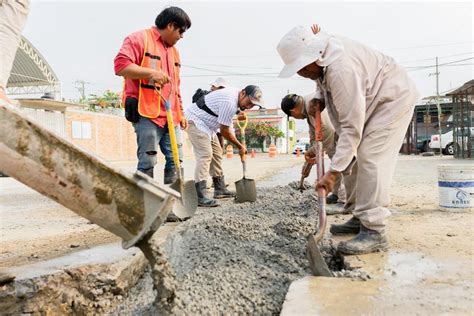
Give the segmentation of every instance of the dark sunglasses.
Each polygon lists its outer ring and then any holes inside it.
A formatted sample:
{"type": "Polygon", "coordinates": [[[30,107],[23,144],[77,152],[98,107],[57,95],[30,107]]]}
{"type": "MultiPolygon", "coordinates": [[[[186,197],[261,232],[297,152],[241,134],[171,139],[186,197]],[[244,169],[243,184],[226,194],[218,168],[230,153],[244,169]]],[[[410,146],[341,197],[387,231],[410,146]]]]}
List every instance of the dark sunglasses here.
{"type": "Polygon", "coordinates": [[[186,32],[187,28],[185,26],[181,27],[179,26],[175,23],[174,22],[174,27],[179,29],[179,33],[182,34],[186,32]]]}

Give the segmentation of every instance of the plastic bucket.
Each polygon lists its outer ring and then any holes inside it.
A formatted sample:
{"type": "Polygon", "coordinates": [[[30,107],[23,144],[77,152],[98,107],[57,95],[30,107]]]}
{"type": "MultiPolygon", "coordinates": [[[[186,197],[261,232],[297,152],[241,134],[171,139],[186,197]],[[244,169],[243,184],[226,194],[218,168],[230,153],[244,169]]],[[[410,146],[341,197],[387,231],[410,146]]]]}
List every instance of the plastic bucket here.
{"type": "Polygon", "coordinates": [[[461,165],[438,165],[438,176],[439,198],[439,203],[440,209],[444,211],[455,212],[472,211],[474,208],[473,195],[474,197],[474,164],[463,164],[461,165]]]}

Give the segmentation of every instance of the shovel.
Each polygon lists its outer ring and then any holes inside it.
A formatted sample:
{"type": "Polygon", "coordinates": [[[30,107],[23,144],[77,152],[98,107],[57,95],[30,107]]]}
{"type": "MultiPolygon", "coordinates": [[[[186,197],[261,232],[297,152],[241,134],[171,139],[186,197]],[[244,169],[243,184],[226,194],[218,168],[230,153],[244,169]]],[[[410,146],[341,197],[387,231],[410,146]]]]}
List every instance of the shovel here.
{"type": "MultiPolygon", "coordinates": [[[[332,277],[333,275],[329,269],[320,250],[318,243],[323,239],[326,227],[326,190],[323,188],[318,188],[317,192],[319,208],[319,216],[318,229],[315,233],[308,235],[307,246],[307,252],[310,268],[315,276],[319,276],[332,277]]],[[[315,115],[315,132],[316,150],[317,154],[316,158],[317,168],[317,179],[315,184],[315,188],[317,183],[324,175],[324,164],[322,142],[323,136],[321,126],[321,113],[319,105],[315,115]]]]}
{"type": "MultiPolygon", "coordinates": [[[[248,202],[255,202],[257,197],[256,190],[256,185],[254,179],[248,179],[245,177],[246,171],[246,155],[244,155],[242,159],[243,174],[243,178],[235,183],[236,191],[236,195],[235,202],[239,203],[248,202]]],[[[245,114],[245,120],[238,117],[238,121],[237,121],[241,131],[243,145],[245,146],[245,129],[249,120],[245,114]]]]}
{"type": "Polygon", "coordinates": [[[192,217],[197,209],[198,203],[198,199],[195,187],[195,182],[191,180],[189,181],[184,181],[184,174],[179,155],[174,123],[172,116],[170,98],[173,89],[171,84],[170,92],[168,98],[164,98],[158,89],[155,86],[155,91],[160,95],[164,102],[167,118],[167,122],[174,162],[178,178],[174,183],[170,185],[171,188],[181,193],[181,198],[175,205],[173,209],[173,214],[181,220],[183,220],[192,217]]]}

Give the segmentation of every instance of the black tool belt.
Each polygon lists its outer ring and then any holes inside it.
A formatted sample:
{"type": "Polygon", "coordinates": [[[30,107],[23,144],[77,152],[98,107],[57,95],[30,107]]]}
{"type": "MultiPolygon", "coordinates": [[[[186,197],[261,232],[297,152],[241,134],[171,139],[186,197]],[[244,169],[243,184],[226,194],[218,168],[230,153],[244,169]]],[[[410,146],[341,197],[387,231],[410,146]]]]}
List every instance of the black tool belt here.
{"type": "Polygon", "coordinates": [[[134,123],[138,122],[140,117],[138,110],[138,99],[131,97],[126,97],[125,104],[125,116],[128,121],[134,123]]]}

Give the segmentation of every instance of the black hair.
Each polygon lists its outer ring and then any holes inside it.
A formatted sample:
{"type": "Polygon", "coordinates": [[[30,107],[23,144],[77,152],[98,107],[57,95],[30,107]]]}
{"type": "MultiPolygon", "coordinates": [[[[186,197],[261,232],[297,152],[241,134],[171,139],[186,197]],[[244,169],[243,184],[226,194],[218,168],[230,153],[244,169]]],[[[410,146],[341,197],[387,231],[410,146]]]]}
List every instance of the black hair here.
{"type": "Polygon", "coordinates": [[[296,94],[288,94],[282,99],[281,104],[281,109],[287,116],[291,116],[290,111],[290,110],[294,109],[297,103],[300,96],[296,94]]]}
{"type": "Polygon", "coordinates": [[[191,20],[185,11],[178,7],[170,6],[162,11],[156,18],[155,23],[158,29],[165,29],[169,23],[173,23],[176,27],[181,29],[185,31],[191,27],[191,20]]]}

